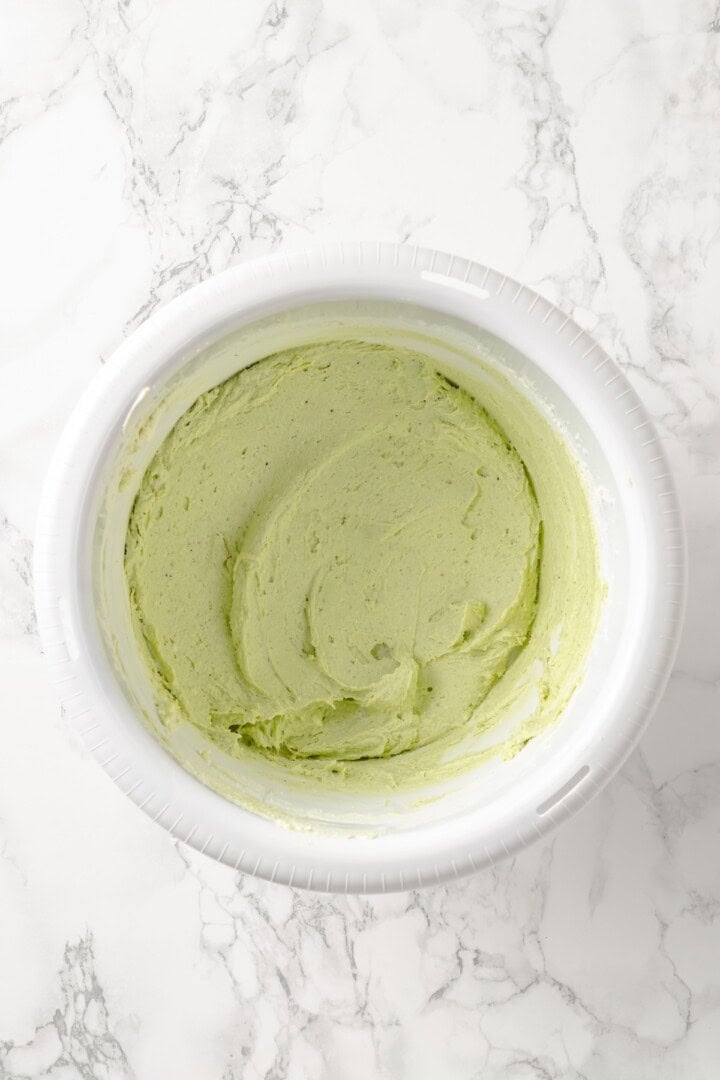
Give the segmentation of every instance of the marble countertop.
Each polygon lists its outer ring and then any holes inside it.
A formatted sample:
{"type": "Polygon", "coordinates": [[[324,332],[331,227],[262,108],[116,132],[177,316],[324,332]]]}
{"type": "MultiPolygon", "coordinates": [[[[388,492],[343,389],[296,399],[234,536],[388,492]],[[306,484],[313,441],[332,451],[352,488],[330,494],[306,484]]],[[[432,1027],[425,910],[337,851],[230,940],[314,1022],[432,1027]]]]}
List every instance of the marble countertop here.
{"type": "Polygon", "coordinates": [[[439,1080],[715,1080],[720,1074],[720,579],[720,137],[720,11],[715,0],[295,0],[53,0],[6,0],[0,15],[0,675],[0,1078],[73,1080],[439,1080]],[[270,249],[337,237],[401,239],[457,251],[518,277],[570,312],[620,362],[656,418],[675,466],[688,523],[691,569],[688,616],[677,666],[654,723],[626,767],[599,798],[549,839],[491,871],[449,886],[381,898],[327,898],[243,878],[168,839],[82,753],[62,722],[40,655],[31,592],[32,538],[40,488],[57,437],[81,391],[120,341],[157,306],[213,272],[270,249]]]}

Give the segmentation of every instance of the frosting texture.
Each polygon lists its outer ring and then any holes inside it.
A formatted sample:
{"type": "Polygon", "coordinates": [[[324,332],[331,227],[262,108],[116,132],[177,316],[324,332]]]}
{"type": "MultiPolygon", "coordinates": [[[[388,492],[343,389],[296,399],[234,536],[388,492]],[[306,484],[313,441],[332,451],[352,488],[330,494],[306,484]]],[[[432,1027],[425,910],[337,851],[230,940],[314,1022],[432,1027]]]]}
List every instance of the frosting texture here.
{"type": "Polygon", "coordinates": [[[520,674],[510,699],[528,687],[528,657],[543,587],[544,518],[529,469],[501,427],[477,400],[418,351],[354,340],[314,344],[267,357],[202,395],[183,415],[159,448],[140,485],[129,523],[125,564],[135,632],[156,686],[159,707],[167,718],[191,722],[232,757],[256,754],[281,762],[286,770],[332,783],[397,786],[463,766],[448,750],[498,719],[498,687],[520,674]]]}

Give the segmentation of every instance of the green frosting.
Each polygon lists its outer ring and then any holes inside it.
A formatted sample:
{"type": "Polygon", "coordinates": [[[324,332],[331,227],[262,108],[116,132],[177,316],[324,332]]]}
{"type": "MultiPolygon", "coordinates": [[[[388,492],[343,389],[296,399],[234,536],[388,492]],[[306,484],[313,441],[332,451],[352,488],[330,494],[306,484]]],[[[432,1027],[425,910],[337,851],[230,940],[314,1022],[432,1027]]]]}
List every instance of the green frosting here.
{"type": "Polygon", "coordinates": [[[478,754],[453,752],[463,740],[491,728],[526,693],[523,723],[495,749],[512,754],[558,714],[576,683],[594,624],[599,593],[593,531],[584,493],[571,460],[544,419],[534,417],[535,445],[563,465],[545,509],[518,448],[476,398],[419,352],[360,340],[308,345],[261,360],[198,398],[166,437],[144,476],[131,513],[126,546],[126,573],[136,635],[153,679],[164,718],[189,721],[230,756],[260,755],[322,783],[382,790],[454,773],[474,762],[478,754]],[[570,591],[562,584],[543,602],[562,561],[576,550],[585,551],[570,591]],[[568,619],[574,636],[561,650],[557,638],[568,619]],[[548,525],[567,533],[547,545],[548,525]],[[544,509],[568,518],[548,523],[544,509]]]}

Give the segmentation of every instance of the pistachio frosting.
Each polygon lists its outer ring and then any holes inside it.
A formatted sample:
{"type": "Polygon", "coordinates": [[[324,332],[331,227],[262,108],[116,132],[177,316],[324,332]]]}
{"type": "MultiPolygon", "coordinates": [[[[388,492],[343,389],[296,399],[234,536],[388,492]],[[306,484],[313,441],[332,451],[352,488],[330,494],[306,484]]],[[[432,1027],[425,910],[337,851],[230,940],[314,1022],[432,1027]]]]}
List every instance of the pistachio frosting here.
{"type": "MultiPolygon", "coordinates": [[[[493,749],[512,754],[555,718],[576,685],[594,624],[599,589],[594,534],[587,500],[572,460],[544,417],[528,418],[525,455],[503,425],[502,397],[488,384],[487,400],[461,386],[426,355],[400,346],[349,340],[322,342],[275,354],[241,371],[197,399],[167,435],[144,475],[130,516],[125,564],[135,635],[153,683],[161,716],[191,723],[230,757],[261,756],[280,764],[285,772],[332,785],[373,790],[409,786],[460,771],[478,759],[468,742],[491,729],[524,697],[523,720],[493,749]]],[[[506,410],[509,423],[521,433],[517,403],[506,410]]]]}

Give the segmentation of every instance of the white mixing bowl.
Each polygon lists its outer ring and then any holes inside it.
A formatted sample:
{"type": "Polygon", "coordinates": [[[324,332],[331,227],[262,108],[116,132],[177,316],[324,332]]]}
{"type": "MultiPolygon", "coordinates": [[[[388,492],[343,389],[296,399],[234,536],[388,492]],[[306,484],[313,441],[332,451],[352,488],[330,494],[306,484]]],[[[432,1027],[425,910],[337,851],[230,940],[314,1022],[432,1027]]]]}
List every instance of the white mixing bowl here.
{"type": "Polygon", "coordinates": [[[43,646],[59,687],[66,716],[98,762],[137,805],[176,837],[239,870],[293,885],[330,891],[371,892],[420,886],[476,870],[525,846],[580,807],[605,784],[635,745],[668,678],[678,640],[684,599],[685,568],[683,531],[666,457],[640,400],[608,356],[571,320],[537,294],[486,267],[438,252],[389,244],[342,244],[288,256],[275,256],[239,266],[185,293],[153,316],[121,346],[84,395],[65,430],[48,476],[37,531],[35,576],[38,617],[43,646]],[[504,371],[562,433],[585,475],[596,523],[607,595],[582,682],[555,726],[536,738],[511,760],[489,759],[437,799],[356,797],[350,802],[332,795],[285,805],[295,824],[244,809],[197,778],[176,759],[193,759],[209,783],[232,794],[233,786],[260,783],[222,755],[197,744],[196,730],[161,731],[129,621],[122,566],[127,517],[144,467],[168,430],[198,394],[264,354],[320,336],[330,326],[368,326],[376,336],[421,333],[428,350],[462,365],[473,365],[473,352],[504,371]],[[128,451],[128,432],[141,433],[128,451]]]}

